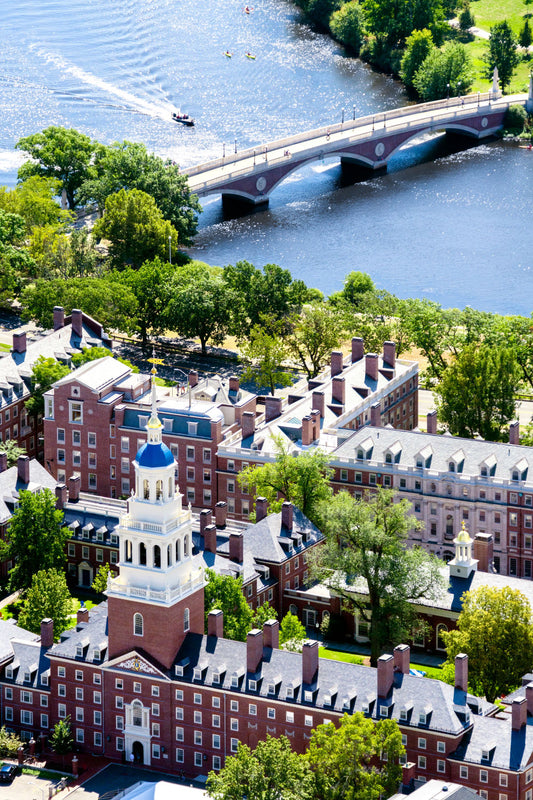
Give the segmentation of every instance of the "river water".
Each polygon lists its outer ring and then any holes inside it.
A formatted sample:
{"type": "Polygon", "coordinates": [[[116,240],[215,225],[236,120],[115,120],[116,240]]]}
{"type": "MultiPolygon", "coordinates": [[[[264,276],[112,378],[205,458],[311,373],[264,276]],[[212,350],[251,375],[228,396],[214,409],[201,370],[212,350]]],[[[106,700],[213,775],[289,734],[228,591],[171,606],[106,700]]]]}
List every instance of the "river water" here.
{"type": "MultiPolygon", "coordinates": [[[[247,147],[341,119],[341,114],[358,116],[402,106],[407,101],[399,84],[346,55],[334,42],[303,25],[295,8],[283,0],[258,0],[248,16],[239,0],[112,0],[69,0],[0,0],[1,25],[0,32],[0,183],[13,186],[21,156],[13,149],[17,139],[53,124],[75,128],[105,143],[125,139],[144,142],[148,148],[185,166],[223,155],[221,150],[247,147]],[[169,121],[172,110],[188,111],[196,120],[196,128],[188,129],[169,121]],[[257,56],[253,62],[245,57],[247,50],[257,56]]],[[[272,193],[269,209],[236,219],[224,219],[220,197],[204,198],[199,234],[190,254],[219,266],[244,258],[258,265],[274,261],[326,293],[339,289],[347,272],[356,268],[370,273],[377,285],[403,296],[427,296],[449,306],[471,306],[503,313],[531,314],[533,279],[533,155],[510,144],[492,143],[452,153],[444,136],[401,151],[391,164],[387,175],[345,187],[336,161],[310,164],[291,176],[272,193]]]]}

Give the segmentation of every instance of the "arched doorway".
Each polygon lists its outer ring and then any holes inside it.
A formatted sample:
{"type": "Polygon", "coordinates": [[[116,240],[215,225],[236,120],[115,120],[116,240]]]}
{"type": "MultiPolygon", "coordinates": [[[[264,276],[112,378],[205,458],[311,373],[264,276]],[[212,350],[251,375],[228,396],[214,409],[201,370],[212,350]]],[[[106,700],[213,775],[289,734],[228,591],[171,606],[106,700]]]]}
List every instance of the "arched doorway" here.
{"type": "Polygon", "coordinates": [[[140,741],[135,741],[132,746],[133,762],[140,765],[144,764],[144,750],[143,745],[140,741]]]}

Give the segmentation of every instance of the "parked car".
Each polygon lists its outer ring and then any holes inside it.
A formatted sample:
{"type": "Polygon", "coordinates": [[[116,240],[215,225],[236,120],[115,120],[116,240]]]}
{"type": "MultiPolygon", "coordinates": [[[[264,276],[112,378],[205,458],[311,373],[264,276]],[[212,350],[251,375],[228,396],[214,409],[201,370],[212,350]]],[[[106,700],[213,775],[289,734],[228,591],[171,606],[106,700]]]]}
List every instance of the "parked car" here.
{"type": "Polygon", "coordinates": [[[17,772],[17,766],[13,764],[3,764],[0,768],[0,782],[11,782],[15,776],[17,772]]]}

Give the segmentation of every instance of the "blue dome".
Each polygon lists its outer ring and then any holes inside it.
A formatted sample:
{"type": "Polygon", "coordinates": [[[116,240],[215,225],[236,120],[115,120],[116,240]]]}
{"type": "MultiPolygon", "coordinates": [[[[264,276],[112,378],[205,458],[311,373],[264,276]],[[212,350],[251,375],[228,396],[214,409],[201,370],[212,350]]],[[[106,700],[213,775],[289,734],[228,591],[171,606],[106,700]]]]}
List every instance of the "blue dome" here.
{"type": "Polygon", "coordinates": [[[152,444],[146,442],[137,453],[136,460],[139,466],[151,468],[164,467],[174,464],[175,460],[169,448],[163,443],[152,444]]]}

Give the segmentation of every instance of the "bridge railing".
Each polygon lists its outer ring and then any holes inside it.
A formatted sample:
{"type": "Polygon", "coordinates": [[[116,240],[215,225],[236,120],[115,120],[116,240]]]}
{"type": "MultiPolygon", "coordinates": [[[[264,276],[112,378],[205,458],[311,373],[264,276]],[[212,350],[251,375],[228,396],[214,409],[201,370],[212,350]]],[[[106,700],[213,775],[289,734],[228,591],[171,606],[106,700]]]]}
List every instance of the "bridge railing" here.
{"type": "Polygon", "coordinates": [[[236,164],[243,160],[265,157],[270,150],[287,149],[293,145],[340,132],[347,132],[373,125],[379,125],[394,120],[400,120],[408,116],[441,109],[459,109],[500,99],[491,92],[479,93],[474,94],[412,105],[396,109],[325,126],[266,143],[254,148],[248,148],[239,152],[192,167],[183,169],[183,173],[190,177],[219,168],[236,164]]]}

